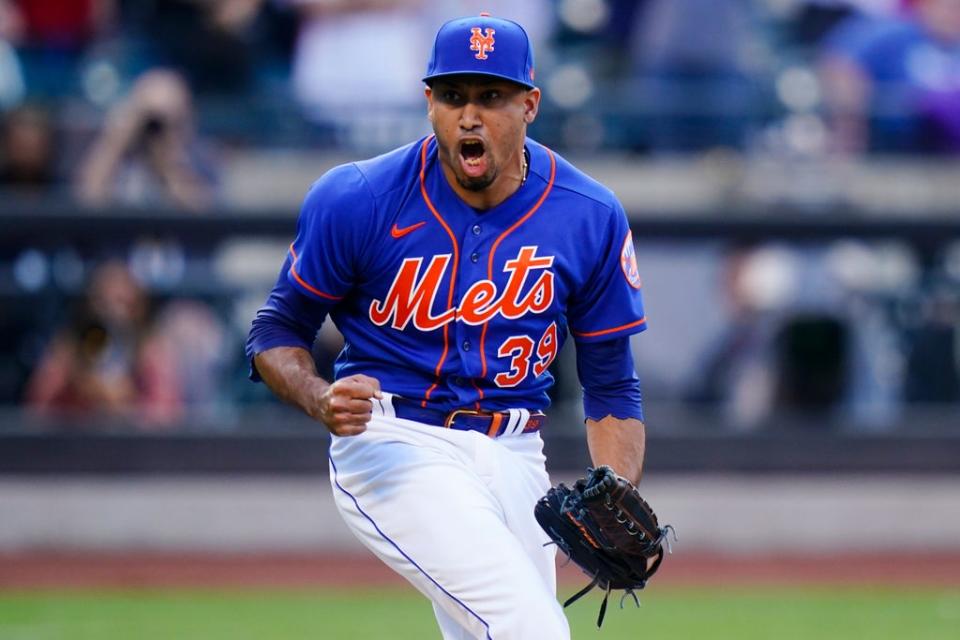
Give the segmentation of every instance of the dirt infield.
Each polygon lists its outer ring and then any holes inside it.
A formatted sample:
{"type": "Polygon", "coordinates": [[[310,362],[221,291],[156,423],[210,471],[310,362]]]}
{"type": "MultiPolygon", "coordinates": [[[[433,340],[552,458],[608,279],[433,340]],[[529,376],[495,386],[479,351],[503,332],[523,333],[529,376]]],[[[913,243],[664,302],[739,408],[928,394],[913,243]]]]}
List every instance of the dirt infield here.
{"type": "MultiPolygon", "coordinates": [[[[336,556],[317,554],[243,554],[215,555],[116,553],[93,554],[37,553],[0,555],[0,589],[95,588],[260,588],[379,587],[403,585],[404,581],[371,556],[336,556]]],[[[954,554],[917,554],[895,557],[884,554],[814,556],[730,556],[699,554],[677,554],[667,560],[656,580],[660,585],[704,586],[725,585],[835,585],[960,586],[960,553],[954,554]]],[[[565,584],[580,584],[585,577],[572,565],[560,569],[560,581],[565,584]]]]}

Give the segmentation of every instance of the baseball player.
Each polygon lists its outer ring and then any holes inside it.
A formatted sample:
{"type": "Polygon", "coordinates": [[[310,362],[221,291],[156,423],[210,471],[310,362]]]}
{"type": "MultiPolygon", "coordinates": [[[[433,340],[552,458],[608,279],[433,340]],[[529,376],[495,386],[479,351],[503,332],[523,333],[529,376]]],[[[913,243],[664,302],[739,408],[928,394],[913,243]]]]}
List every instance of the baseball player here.
{"type": "Polygon", "coordinates": [[[645,329],[640,279],[626,215],[613,193],[525,134],[538,112],[542,92],[534,85],[534,58],[525,30],[517,23],[483,14],[446,22],[437,33],[424,81],[427,112],[435,134],[370,160],[343,165],[329,171],[310,188],[276,286],[254,321],[247,346],[254,381],[262,379],[278,396],[324,424],[331,433],[330,478],[339,511],[359,540],[431,600],[444,639],[568,639],[570,630],[555,595],[555,548],[533,517],[533,506],[549,487],[539,431],[546,428],[550,366],[569,333],[576,342],[591,458],[638,482],[644,454],[644,431],[638,382],[629,347],[629,335],[645,329]],[[319,378],[309,351],[317,330],[328,315],[346,338],[331,382],[319,378]]]}

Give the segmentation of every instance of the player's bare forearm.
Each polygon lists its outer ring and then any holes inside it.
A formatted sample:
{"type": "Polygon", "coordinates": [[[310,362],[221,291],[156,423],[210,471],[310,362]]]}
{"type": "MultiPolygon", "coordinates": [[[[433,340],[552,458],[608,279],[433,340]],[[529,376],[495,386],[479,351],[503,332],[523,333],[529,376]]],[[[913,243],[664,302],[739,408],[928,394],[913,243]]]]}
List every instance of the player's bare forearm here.
{"type": "Polygon", "coordinates": [[[280,399],[299,408],[312,417],[318,418],[318,399],[330,385],[318,375],[313,358],[307,350],[299,347],[276,347],[257,354],[255,360],[257,370],[265,383],[280,399]]]}
{"type": "Polygon", "coordinates": [[[635,484],[639,483],[642,473],[645,449],[645,424],[637,419],[619,419],[609,415],[597,421],[587,419],[587,440],[592,461],[595,466],[606,464],[613,468],[616,473],[626,478],[635,484]]]}
{"type": "Polygon", "coordinates": [[[307,350],[299,347],[275,347],[255,355],[255,364],[262,379],[277,396],[286,402],[298,407],[311,417],[321,422],[335,435],[346,436],[362,433],[371,417],[372,407],[371,398],[381,398],[379,380],[359,374],[343,378],[331,384],[318,375],[312,356],[307,350]]]}

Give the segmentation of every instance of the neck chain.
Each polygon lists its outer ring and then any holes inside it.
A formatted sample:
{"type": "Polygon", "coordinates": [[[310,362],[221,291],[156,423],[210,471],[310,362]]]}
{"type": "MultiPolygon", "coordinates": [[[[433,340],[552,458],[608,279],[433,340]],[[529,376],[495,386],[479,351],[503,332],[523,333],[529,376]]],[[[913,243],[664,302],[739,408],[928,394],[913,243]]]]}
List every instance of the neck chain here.
{"type": "Polygon", "coordinates": [[[521,187],[526,182],[528,174],[528,167],[527,150],[524,146],[522,157],[522,164],[521,175],[522,173],[521,182],[521,187]]]}

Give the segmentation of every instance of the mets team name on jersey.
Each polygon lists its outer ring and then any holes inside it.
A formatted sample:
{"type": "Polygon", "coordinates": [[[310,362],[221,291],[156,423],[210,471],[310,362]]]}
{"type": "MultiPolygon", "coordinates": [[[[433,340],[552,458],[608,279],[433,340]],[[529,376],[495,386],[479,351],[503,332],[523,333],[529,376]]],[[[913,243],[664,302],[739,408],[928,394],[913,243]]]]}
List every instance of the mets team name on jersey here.
{"type": "Polygon", "coordinates": [[[347,342],[337,361],[336,377],[360,373],[378,378],[384,390],[436,408],[546,408],[552,378],[547,370],[570,332],[577,341],[602,341],[645,329],[640,279],[626,216],[613,194],[546,148],[528,139],[530,174],[520,189],[497,207],[482,212],[472,209],[457,196],[443,175],[433,136],[378,158],[334,168],[315,183],[305,199],[290,257],[289,280],[304,293],[330,304],[330,314],[347,342]]]}

